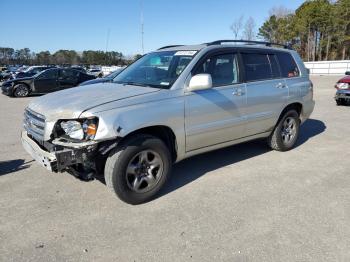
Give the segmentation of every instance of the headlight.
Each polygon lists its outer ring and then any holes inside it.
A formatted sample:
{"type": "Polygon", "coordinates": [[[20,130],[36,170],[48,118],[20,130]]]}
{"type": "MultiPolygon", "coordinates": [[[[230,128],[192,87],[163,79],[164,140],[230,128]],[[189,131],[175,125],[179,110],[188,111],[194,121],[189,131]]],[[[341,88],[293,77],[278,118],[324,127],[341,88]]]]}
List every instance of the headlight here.
{"type": "Polygon", "coordinates": [[[96,136],[98,120],[96,118],[92,119],[76,120],[63,121],[59,124],[65,133],[67,135],[71,138],[79,140],[85,140],[92,139],[96,136]]]}
{"type": "Polygon", "coordinates": [[[338,89],[349,89],[349,84],[347,83],[337,83],[336,85],[338,89]]]}

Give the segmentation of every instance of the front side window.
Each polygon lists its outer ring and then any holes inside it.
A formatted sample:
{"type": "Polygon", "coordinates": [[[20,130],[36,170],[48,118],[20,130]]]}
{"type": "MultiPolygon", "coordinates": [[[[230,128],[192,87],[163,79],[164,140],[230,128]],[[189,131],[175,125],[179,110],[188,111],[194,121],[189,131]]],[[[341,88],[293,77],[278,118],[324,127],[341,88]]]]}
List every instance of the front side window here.
{"type": "Polygon", "coordinates": [[[46,70],[41,72],[37,74],[38,79],[53,79],[57,78],[57,71],[59,70],[55,69],[48,69],[50,70],[46,70]]]}
{"type": "Polygon", "coordinates": [[[237,56],[234,54],[221,54],[219,55],[215,55],[205,60],[196,70],[195,74],[202,74],[200,73],[210,74],[212,78],[213,86],[214,87],[229,85],[233,84],[238,83],[238,77],[237,56]]]}
{"type": "Polygon", "coordinates": [[[77,70],[63,69],[62,69],[60,73],[60,78],[65,79],[76,79],[78,77],[79,73],[77,70]]]}
{"type": "Polygon", "coordinates": [[[161,51],[148,54],[142,57],[131,65],[126,68],[118,75],[114,78],[113,82],[125,84],[146,86],[166,89],[170,88],[192,59],[196,52],[197,51],[161,51]]]}

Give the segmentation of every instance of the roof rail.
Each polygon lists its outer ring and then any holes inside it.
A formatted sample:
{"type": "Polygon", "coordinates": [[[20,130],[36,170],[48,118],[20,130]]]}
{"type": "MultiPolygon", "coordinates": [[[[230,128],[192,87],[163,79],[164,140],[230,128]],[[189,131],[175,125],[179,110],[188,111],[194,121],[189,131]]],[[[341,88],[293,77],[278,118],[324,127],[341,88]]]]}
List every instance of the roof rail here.
{"type": "Polygon", "coordinates": [[[223,43],[245,43],[249,45],[259,44],[260,45],[264,45],[269,47],[274,46],[278,46],[282,47],[286,49],[291,49],[290,45],[275,43],[261,41],[243,40],[217,40],[206,44],[209,45],[220,45],[223,43]]]}
{"type": "Polygon", "coordinates": [[[169,46],[164,46],[156,50],[160,50],[168,48],[177,47],[182,46],[184,45],[167,45],[169,46]]]}

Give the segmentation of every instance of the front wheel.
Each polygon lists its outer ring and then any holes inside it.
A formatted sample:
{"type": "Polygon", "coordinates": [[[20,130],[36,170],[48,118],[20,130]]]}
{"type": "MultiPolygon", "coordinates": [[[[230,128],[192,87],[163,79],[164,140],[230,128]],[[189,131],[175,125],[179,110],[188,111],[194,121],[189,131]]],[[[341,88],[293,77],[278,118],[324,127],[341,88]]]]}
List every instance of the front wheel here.
{"type": "Polygon", "coordinates": [[[279,121],[271,134],[268,138],[268,143],[271,148],[278,151],[287,151],[293,148],[297,140],[299,133],[300,125],[300,121],[298,113],[294,110],[289,110],[291,111],[287,111],[279,121]]]}
{"type": "Polygon", "coordinates": [[[163,186],[169,176],[171,168],[171,158],[170,153],[163,141],[153,136],[140,134],[125,141],[121,145],[111,152],[106,162],[105,169],[105,180],[108,187],[123,201],[129,204],[140,204],[151,200],[163,186]]]}
{"type": "Polygon", "coordinates": [[[336,99],[336,102],[337,106],[340,106],[345,104],[343,100],[341,99],[336,99]]]}
{"type": "Polygon", "coordinates": [[[13,95],[16,97],[25,97],[29,95],[29,89],[27,85],[23,84],[18,84],[14,86],[14,90],[13,95]]]}

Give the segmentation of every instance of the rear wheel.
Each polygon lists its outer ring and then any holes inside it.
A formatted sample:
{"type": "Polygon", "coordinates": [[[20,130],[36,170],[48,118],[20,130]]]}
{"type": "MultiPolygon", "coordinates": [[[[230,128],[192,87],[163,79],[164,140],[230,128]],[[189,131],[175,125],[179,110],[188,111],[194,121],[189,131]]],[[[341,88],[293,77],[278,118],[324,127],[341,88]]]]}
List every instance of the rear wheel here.
{"type": "Polygon", "coordinates": [[[29,95],[29,89],[27,85],[23,84],[16,84],[18,85],[14,86],[14,90],[13,95],[16,97],[25,97],[29,95]]]}
{"type": "Polygon", "coordinates": [[[151,200],[162,187],[169,176],[171,168],[171,158],[170,153],[163,141],[153,136],[140,134],[125,141],[122,145],[111,152],[106,162],[105,169],[105,180],[108,187],[114,191],[119,198],[123,201],[130,204],[140,204],[151,200]]]}
{"type": "Polygon", "coordinates": [[[278,151],[287,151],[293,148],[297,140],[299,133],[300,125],[300,121],[298,113],[294,110],[289,110],[291,111],[287,111],[279,121],[271,134],[268,139],[268,143],[271,148],[278,151]]]}

